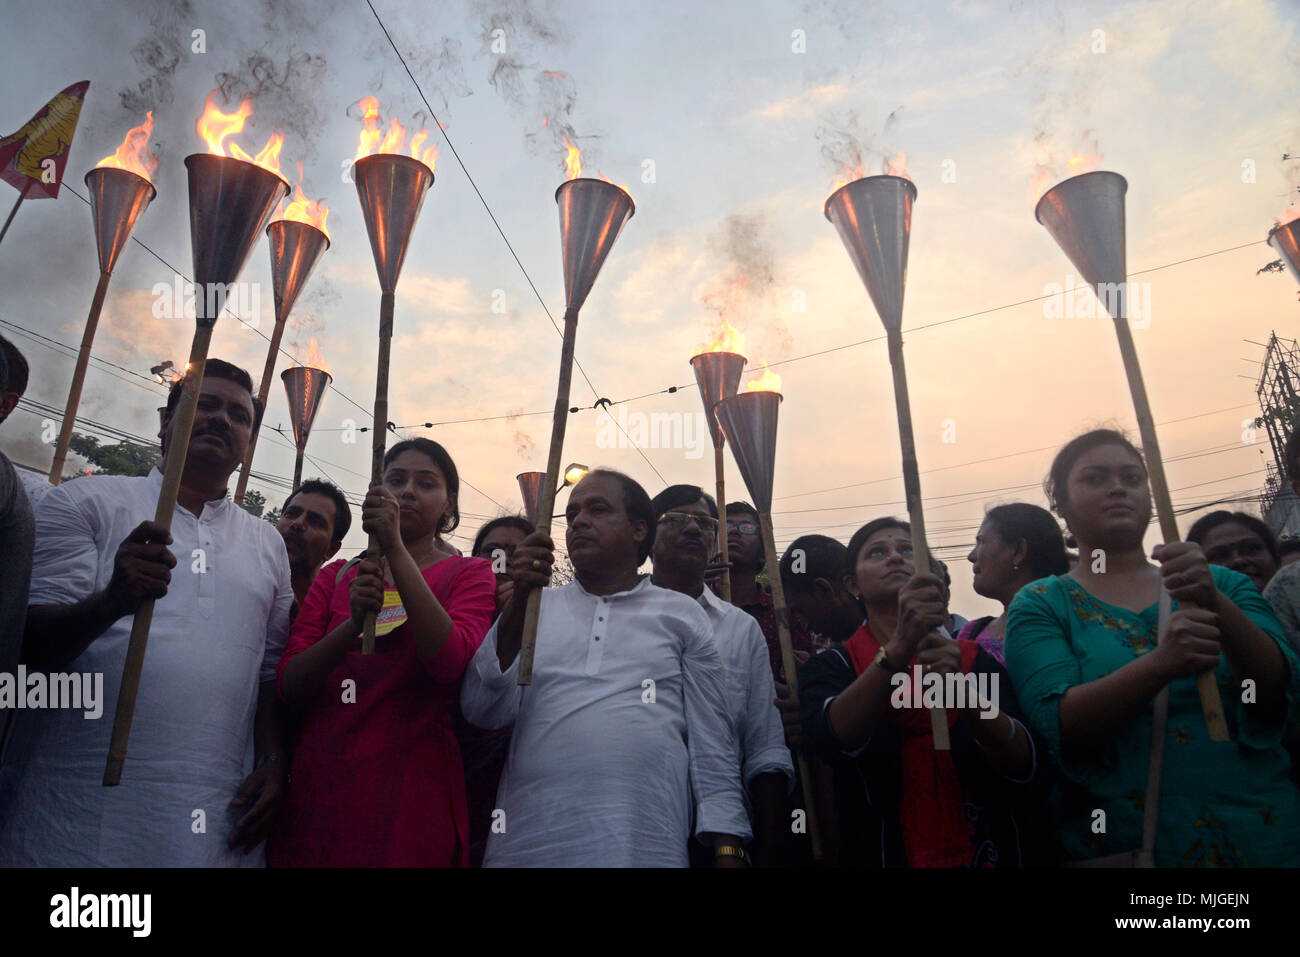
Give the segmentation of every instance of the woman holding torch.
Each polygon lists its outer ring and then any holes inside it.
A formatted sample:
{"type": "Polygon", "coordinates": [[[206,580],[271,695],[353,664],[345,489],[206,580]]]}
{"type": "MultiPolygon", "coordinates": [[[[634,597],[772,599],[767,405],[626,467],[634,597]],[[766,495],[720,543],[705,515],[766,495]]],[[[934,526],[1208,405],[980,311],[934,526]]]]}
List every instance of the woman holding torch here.
{"type": "Polygon", "coordinates": [[[1060,834],[1064,855],[1076,861],[1129,857],[1142,839],[1153,699],[1167,684],[1170,692],[1154,854],[1154,866],[1300,866],[1300,796],[1289,776],[1290,760],[1280,744],[1289,703],[1300,688],[1300,659],[1289,646],[1268,604],[1245,575],[1208,564],[1199,545],[1188,542],[1159,546],[1151,564],[1142,547],[1153,507],[1141,453],[1120,432],[1100,428],[1073,439],[1056,455],[1046,485],[1047,496],[1079,542],[1080,561],[1070,573],[1044,578],[1023,588],[1009,607],[1005,650],[1007,666],[1030,721],[1046,741],[1066,776],[1060,834]],[[1232,740],[1211,742],[1201,711],[1195,676],[1212,668],[1220,689],[1232,740]],[[1162,584],[1175,603],[1162,635],[1158,635],[1158,599],[1162,584]]]}
{"type": "Polygon", "coordinates": [[[449,555],[439,548],[438,538],[458,525],[458,471],[440,444],[419,438],[397,443],[385,454],[382,484],[371,488],[362,506],[363,529],[379,539],[381,562],[362,561],[355,570],[338,561],[322,569],[303,603],[278,670],[281,697],[301,715],[302,729],[293,759],[290,790],[281,824],[267,855],[271,866],[465,866],[469,841],[464,776],[453,721],[461,676],[493,620],[495,580],[487,561],[449,555]],[[371,611],[377,615],[375,655],[361,655],[362,622],[371,611]]]}
{"type": "Polygon", "coordinates": [[[1009,682],[999,664],[974,642],[952,640],[937,632],[946,615],[939,577],[915,572],[909,523],[884,517],[861,527],[849,542],[845,578],[866,609],[868,619],[849,640],[815,656],[798,670],[804,743],[832,766],[844,864],[862,867],[1013,867],[1042,862],[1029,856],[1042,851],[1019,808],[1029,804],[1042,779],[1036,748],[1018,713],[1009,682]],[[966,674],[981,694],[944,702],[950,724],[951,750],[938,750],[932,745],[930,716],[912,692],[945,677],[966,674]]]}

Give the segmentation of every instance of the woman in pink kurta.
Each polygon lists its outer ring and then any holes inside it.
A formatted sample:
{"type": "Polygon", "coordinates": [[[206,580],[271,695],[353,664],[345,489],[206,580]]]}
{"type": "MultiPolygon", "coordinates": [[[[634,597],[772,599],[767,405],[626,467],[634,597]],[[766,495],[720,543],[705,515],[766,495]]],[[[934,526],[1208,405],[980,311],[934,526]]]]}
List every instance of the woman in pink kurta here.
{"type": "Polygon", "coordinates": [[[438,443],[418,439],[394,445],[385,458],[384,482],[370,491],[363,507],[363,529],[378,536],[383,556],[380,563],[363,562],[336,580],[345,563],[335,562],[321,570],[304,600],[279,667],[280,694],[300,722],[286,803],[268,845],[269,866],[465,866],[469,842],[464,777],[452,721],[461,675],[481,643],[493,617],[495,581],[489,562],[444,554],[435,539],[456,527],[458,476],[453,462],[438,443]],[[360,650],[361,623],[369,610],[378,612],[375,653],[364,657],[360,650]]]}

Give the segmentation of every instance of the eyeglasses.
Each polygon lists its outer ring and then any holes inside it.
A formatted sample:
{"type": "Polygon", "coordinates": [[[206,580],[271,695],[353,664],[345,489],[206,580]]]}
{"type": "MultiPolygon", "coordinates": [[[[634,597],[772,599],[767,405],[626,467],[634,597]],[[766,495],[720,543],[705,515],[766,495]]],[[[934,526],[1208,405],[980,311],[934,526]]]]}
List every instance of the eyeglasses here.
{"type": "Polygon", "coordinates": [[[719,525],[718,520],[706,515],[699,515],[675,511],[667,511],[660,517],[659,523],[671,526],[679,529],[684,528],[690,521],[694,521],[701,530],[707,532],[715,532],[719,525]]]}
{"type": "Polygon", "coordinates": [[[751,535],[758,533],[758,525],[750,521],[746,521],[736,522],[728,521],[728,530],[736,530],[743,534],[751,535]]]}

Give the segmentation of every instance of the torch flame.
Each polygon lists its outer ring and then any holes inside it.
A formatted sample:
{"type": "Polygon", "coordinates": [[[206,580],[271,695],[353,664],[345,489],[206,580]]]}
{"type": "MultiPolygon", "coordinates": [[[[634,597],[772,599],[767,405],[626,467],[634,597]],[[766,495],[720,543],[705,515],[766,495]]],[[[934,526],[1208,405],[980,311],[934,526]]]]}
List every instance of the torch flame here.
{"type": "Polygon", "coordinates": [[[578,178],[582,175],[580,153],[577,147],[570,143],[567,138],[563,138],[567,153],[564,163],[566,172],[566,178],[570,180],[578,178]]]}
{"type": "Polygon", "coordinates": [[[295,186],[293,201],[284,209],[281,219],[305,223],[319,229],[329,237],[325,222],[330,208],[322,201],[314,201],[308,198],[302,190],[303,164],[298,162],[298,180],[295,186]]]}
{"type": "Polygon", "coordinates": [[[146,148],[154,127],[153,112],[148,110],[145,122],[129,131],[115,153],[99,161],[96,168],[105,167],[125,169],[151,182],[151,173],[157,168],[159,159],[146,148]]]}
{"type": "MultiPolygon", "coordinates": [[[[382,123],[379,100],[373,96],[367,96],[359,102],[362,112],[363,129],[360,135],[354,161],[378,153],[401,154],[407,143],[407,129],[395,118],[391,119],[386,134],[382,129],[382,123]]],[[[439,150],[435,144],[424,150],[423,145],[429,135],[428,130],[422,129],[410,139],[410,155],[434,170],[439,150]]]]}
{"type": "Polygon", "coordinates": [[[781,377],[769,368],[764,360],[760,360],[763,364],[763,374],[757,378],[750,381],[746,386],[745,392],[765,391],[779,392],[781,385],[781,377]]]}
{"type": "MultiPolygon", "coordinates": [[[[208,145],[209,153],[223,157],[227,155],[224,141],[231,135],[242,132],[247,118],[252,115],[253,109],[250,100],[242,100],[239,107],[234,113],[224,113],[214,102],[219,90],[213,90],[207,98],[204,111],[196,123],[196,130],[208,145]]],[[[279,157],[284,141],[283,131],[277,130],[268,140],[263,149],[254,156],[250,156],[236,144],[231,143],[229,157],[257,165],[280,176],[279,157]]]]}
{"type": "Polygon", "coordinates": [[[309,344],[307,360],[306,365],[311,368],[319,369],[328,374],[332,374],[331,368],[324,359],[315,337],[311,337],[309,344]]]}
{"type": "Polygon", "coordinates": [[[907,160],[905,152],[900,151],[894,156],[885,158],[882,163],[882,173],[889,175],[897,176],[911,181],[911,178],[906,171],[907,165],[907,160]]]}
{"type": "Polygon", "coordinates": [[[744,337],[731,323],[727,317],[723,315],[720,327],[710,340],[696,349],[695,354],[714,352],[723,352],[739,354],[743,354],[744,342],[744,337]]]}
{"type": "MultiPolygon", "coordinates": [[[[1036,207],[1039,201],[1057,176],[1056,170],[1048,166],[1043,166],[1029,179],[1028,196],[1031,207],[1036,207]]],[[[1095,154],[1082,153],[1071,156],[1066,165],[1066,178],[1084,174],[1095,170],[1100,164],[1102,157],[1095,154]]]]}
{"type": "Polygon", "coordinates": [[[851,182],[864,178],[865,174],[865,169],[861,163],[854,167],[845,166],[841,166],[836,175],[835,187],[836,191],[851,182]]]}

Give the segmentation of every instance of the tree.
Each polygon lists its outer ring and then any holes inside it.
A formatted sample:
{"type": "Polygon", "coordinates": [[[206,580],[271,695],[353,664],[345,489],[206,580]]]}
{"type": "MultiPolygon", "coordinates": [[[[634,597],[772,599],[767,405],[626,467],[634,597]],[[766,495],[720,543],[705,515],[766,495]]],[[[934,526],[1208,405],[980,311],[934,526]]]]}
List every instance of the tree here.
{"type": "MultiPolygon", "coordinates": [[[[70,449],[91,462],[93,467],[86,474],[141,476],[147,475],[160,460],[161,450],[156,446],[145,446],[127,442],[103,445],[94,437],[74,433],[69,443],[70,449]]],[[[78,477],[72,474],[64,478],[78,477]]]]}
{"type": "Polygon", "coordinates": [[[249,489],[245,493],[242,507],[255,517],[262,517],[265,507],[265,496],[261,493],[255,490],[249,489]]]}
{"type": "Polygon", "coordinates": [[[264,520],[273,525],[277,525],[281,515],[281,511],[279,507],[275,507],[266,511],[262,516],[264,520]]]}

